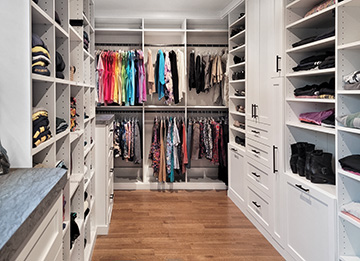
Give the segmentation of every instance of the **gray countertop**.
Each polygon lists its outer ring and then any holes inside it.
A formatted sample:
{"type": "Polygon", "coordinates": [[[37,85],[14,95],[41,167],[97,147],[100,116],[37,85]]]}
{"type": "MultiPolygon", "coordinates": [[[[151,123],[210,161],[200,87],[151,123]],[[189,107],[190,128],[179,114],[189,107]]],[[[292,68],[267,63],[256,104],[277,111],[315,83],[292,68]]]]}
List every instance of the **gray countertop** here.
{"type": "Polygon", "coordinates": [[[39,225],[54,201],[60,194],[67,181],[67,171],[63,169],[42,169],[20,169],[10,172],[9,174],[0,176],[0,260],[11,260],[19,249],[24,246],[25,242],[39,225]]]}
{"type": "Polygon", "coordinates": [[[97,114],[96,117],[96,125],[107,125],[114,121],[115,117],[113,114],[97,114]]]}

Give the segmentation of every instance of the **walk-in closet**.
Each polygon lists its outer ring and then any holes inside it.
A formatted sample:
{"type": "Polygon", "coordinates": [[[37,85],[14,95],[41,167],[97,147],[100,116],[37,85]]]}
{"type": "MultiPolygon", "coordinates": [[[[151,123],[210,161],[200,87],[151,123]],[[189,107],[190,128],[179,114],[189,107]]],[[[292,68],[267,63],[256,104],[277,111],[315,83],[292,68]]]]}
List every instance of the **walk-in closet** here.
{"type": "Polygon", "coordinates": [[[360,2],[355,0],[189,0],[165,2],[153,0],[116,1],[112,0],[26,0],[0,2],[1,61],[0,66],[0,243],[0,261],[19,260],[93,261],[116,260],[233,260],[360,261],[360,104],[360,33],[360,2]]]}

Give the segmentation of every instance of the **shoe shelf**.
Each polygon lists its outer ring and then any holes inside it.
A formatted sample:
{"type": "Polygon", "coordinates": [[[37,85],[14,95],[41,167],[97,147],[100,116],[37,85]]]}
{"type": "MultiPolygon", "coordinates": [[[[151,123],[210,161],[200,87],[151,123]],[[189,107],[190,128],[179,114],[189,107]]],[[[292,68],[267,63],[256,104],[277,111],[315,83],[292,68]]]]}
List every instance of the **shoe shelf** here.
{"type": "Polygon", "coordinates": [[[242,40],[246,39],[245,38],[246,29],[242,31],[235,35],[229,38],[231,39],[228,40],[236,42],[242,40]]]}
{"type": "Polygon", "coordinates": [[[240,79],[242,80],[231,80],[229,81],[231,85],[232,84],[241,83],[245,83],[245,79],[240,79]]]}
{"type": "Polygon", "coordinates": [[[230,114],[241,116],[245,117],[246,115],[247,114],[235,111],[230,111],[230,114]]]}
{"type": "Polygon", "coordinates": [[[243,53],[245,52],[245,49],[246,45],[244,44],[234,49],[229,51],[230,54],[234,54],[243,53]]]}
{"type": "Polygon", "coordinates": [[[244,25],[245,23],[246,15],[243,15],[243,16],[235,21],[231,24],[230,24],[229,28],[232,28],[230,29],[237,27],[241,25],[244,25]]]}
{"type": "Polygon", "coordinates": [[[42,9],[39,5],[32,1],[31,3],[32,11],[32,20],[33,24],[39,24],[50,25],[54,24],[54,21],[52,17],[42,9]]]}
{"type": "Polygon", "coordinates": [[[333,36],[325,39],[307,44],[292,48],[286,50],[287,55],[288,54],[305,52],[313,52],[325,50],[331,48],[335,48],[335,36],[333,36]]]}
{"type": "Polygon", "coordinates": [[[338,169],[338,174],[342,175],[355,180],[359,182],[360,182],[360,175],[357,175],[347,171],[343,170],[339,164],[338,169]]]}
{"type": "Polygon", "coordinates": [[[246,96],[229,96],[230,99],[232,99],[245,100],[246,98],[246,96]]]}
{"type": "Polygon", "coordinates": [[[230,129],[244,134],[247,132],[243,129],[239,127],[231,126],[230,126],[230,129]]]}
{"type": "Polygon", "coordinates": [[[245,67],[246,62],[245,64],[245,62],[241,62],[241,63],[230,65],[229,68],[233,70],[238,69],[244,67],[245,67]]]}

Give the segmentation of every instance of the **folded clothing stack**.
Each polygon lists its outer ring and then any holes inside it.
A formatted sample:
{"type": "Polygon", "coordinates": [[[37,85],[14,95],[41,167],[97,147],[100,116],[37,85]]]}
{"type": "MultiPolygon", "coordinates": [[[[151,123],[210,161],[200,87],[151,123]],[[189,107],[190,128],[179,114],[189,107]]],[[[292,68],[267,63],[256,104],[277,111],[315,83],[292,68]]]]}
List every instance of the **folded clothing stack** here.
{"type": "Polygon", "coordinates": [[[56,78],[64,79],[65,78],[63,72],[64,71],[66,66],[64,61],[63,58],[59,52],[56,52],[56,78]]]}
{"type": "Polygon", "coordinates": [[[341,159],[339,159],[339,162],[342,168],[343,169],[347,171],[354,173],[352,174],[360,175],[360,155],[349,155],[351,156],[347,156],[341,159]]]}
{"type": "Polygon", "coordinates": [[[335,125],[334,109],[330,109],[328,110],[317,112],[313,112],[301,113],[299,116],[299,120],[302,122],[309,123],[326,127],[334,127],[335,125]]]}
{"type": "Polygon", "coordinates": [[[355,128],[360,129],[360,112],[359,112],[351,114],[336,117],[336,120],[344,126],[347,127],[351,128],[355,128]]]}
{"type": "Polygon", "coordinates": [[[83,33],[84,43],[84,48],[87,52],[88,51],[90,42],[87,32],[84,31],[83,33]]]}
{"type": "Polygon", "coordinates": [[[47,47],[40,37],[37,35],[33,33],[32,36],[32,72],[38,74],[46,76],[50,76],[50,72],[47,67],[51,62],[50,59],[50,55],[47,47]]]}
{"type": "Polygon", "coordinates": [[[324,82],[319,85],[318,84],[308,85],[305,86],[300,88],[295,88],[294,93],[295,97],[300,98],[311,98],[330,99],[334,99],[335,97],[335,78],[331,78],[329,82],[324,82]]]}
{"type": "Polygon", "coordinates": [[[334,52],[326,52],[326,53],[318,55],[314,55],[306,58],[300,61],[300,62],[297,66],[292,68],[295,72],[300,71],[309,70],[319,68],[317,69],[322,69],[331,68],[335,67],[335,57],[334,52]]]}
{"type": "Polygon", "coordinates": [[[360,71],[356,71],[347,75],[343,76],[343,82],[345,83],[344,88],[346,90],[360,90],[360,71]]]}
{"type": "Polygon", "coordinates": [[[68,128],[68,125],[64,119],[57,117],[56,118],[56,134],[58,134],[64,131],[68,128]]]}
{"type": "Polygon", "coordinates": [[[70,100],[71,104],[70,105],[70,131],[72,131],[72,132],[76,130],[77,122],[76,117],[78,117],[79,116],[76,111],[76,99],[75,97],[71,97],[70,100]]]}
{"type": "Polygon", "coordinates": [[[48,112],[46,109],[42,108],[33,108],[32,120],[33,122],[33,147],[36,147],[43,142],[51,138],[52,137],[51,132],[49,126],[48,112]]]}
{"type": "Polygon", "coordinates": [[[311,36],[303,39],[291,45],[294,47],[294,48],[299,46],[314,42],[325,39],[331,37],[335,36],[335,30],[332,30],[332,31],[321,34],[317,36],[311,36]]]}

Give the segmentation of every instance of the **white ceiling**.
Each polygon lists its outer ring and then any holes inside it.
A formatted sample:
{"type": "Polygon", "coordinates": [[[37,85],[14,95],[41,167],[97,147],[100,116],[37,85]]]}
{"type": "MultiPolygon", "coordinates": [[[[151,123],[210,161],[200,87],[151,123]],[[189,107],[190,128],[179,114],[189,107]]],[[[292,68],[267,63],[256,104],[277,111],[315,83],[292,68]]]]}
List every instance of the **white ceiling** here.
{"type": "Polygon", "coordinates": [[[169,1],[163,0],[100,0],[95,0],[95,18],[128,18],[132,17],[137,18],[219,18],[225,15],[239,0],[171,0],[169,1]]]}

